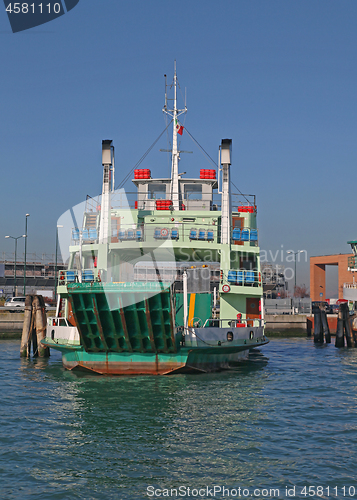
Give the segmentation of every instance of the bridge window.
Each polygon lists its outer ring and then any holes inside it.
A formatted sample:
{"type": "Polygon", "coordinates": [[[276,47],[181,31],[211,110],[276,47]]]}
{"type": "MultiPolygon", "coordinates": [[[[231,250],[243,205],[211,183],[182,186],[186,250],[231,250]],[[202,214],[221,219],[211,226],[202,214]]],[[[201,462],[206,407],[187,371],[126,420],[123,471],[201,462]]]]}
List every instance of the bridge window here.
{"type": "Polygon", "coordinates": [[[151,185],[151,182],[148,186],[148,199],[166,199],[166,184],[162,184],[156,183],[158,184],[152,183],[151,185]]]}
{"type": "Polygon", "coordinates": [[[202,184],[185,184],[184,187],[184,193],[185,199],[192,200],[202,200],[202,184]]]}

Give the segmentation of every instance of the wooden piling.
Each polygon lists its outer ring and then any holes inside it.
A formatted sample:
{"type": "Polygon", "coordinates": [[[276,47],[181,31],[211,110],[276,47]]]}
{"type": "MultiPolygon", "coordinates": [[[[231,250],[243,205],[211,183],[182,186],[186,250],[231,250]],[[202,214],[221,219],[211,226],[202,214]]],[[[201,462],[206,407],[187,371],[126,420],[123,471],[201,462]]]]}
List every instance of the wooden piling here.
{"type": "Polygon", "coordinates": [[[344,327],[343,312],[340,305],[338,313],[337,327],[335,341],[335,347],[344,347],[344,327]]]}
{"type": "Polygon", "coordinates": [[[340,306],[343,315],[344,327],[346,339],[347,347],[355,347],[355,342],[353,337],[352,330],[350,322],[350,317],[349,312],[348,303],[342,303],[340,306]]]}
{"type": "Polygon", "coordinates": [[[20,357],[30,357],[31,353],[31,343],[32,345],[33,356],[48,357],[50,354],[49,348],[42,345],[42,341],[46,335],[46,327],[47,321],[44,298],[39,295],[27,295],[25,301],[25,311],[20,353],[20,357]]]}
{"type": "Polygon", "coordinates": [[[326,311],[321,309],[321,319],[323,334],[321,334],[325,336],[326,343],[331,343],[331,336],[328,322],[327,317],[326,311]]]}
{"type": "Polygon", "coordinates": [[[352,332],[353,340],[354,338],[355,347],[357,347],[357,330],[355,329],[356,325],[357,316],[355,313],[350,319],[352,332]]]}
{"type": "Polygon", "coordinates": [[[317,343],[323,343],[323,333],[321,317],[321,309],[319,308],[318,310],[314,312],[314,342],[317,343]]]}
{"type": "Polygon", "coordinates": [[[22,334],[21,344],[20,351],[20,357],[29,357],[30,355],[31,344],[32,322],[32,295],[27,295],[25,301],[25,305],[24,320],[22,334]]]}
{"type": "Polygon", "coordinates": [[[40,296],[35,295],[33,299],[33,312],[35,320],[36,331],[37,343],[37,352],[39,357],[49,357],[49,348],[42,345],[41,341],[45,338],[46,328],[47,319],[45,309],[45,303],[43,298],[40,294],[40,296]]]}
{"type": "Polygon", "coordinates": [[[312,331],[312,320],[308,318],[307,319],[306,325],[307,333],[307,337],[311,337],[312,331]]]}

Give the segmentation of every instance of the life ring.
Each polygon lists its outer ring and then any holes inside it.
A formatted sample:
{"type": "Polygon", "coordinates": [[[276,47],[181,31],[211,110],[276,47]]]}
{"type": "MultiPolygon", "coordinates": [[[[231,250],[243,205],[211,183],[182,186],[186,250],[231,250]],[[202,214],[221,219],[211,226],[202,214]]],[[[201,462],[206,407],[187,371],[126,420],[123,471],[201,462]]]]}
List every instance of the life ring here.
{"type": "Polygon", "coordinates": [[[169,233],[169,232],[167,228],[163,228],[162,230],[161,228],[160,235],[163,237],[167,237],[169,233]]]}
{"type": "Polygon", "coordinates": [[[188,325],[189,327],[200,328],[202,327],[203,323],[200,317],[194,317],[191,321],[189,325],[188,325]]]}

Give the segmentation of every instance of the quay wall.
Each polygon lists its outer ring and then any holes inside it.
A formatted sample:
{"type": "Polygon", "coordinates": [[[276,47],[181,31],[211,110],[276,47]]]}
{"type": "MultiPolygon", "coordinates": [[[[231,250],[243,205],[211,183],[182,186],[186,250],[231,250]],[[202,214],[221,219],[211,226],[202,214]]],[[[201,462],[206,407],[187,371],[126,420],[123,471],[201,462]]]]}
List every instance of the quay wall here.
{"type": "MultiPolygon", "coordinates": [[[[278,315],[265,315],[266,326],[265,331],[267,335],[278,335],[286,333],[292,335],[296,334],[305,335],[310,331],[313,335],[314,323],[314,319],[313,315],[307,315],[303,314],[293,315],[282,314],[278,315]]],[[[327,318],[331,334],[335,334],[337,327],[337,313],[332,315],[327,315],[327,318]]]]}
{"type": "MultiPolygon", "coordinates": [[[[0,313],[0,339],[15,338],[21,338],[22,331],[24,318],[24,312],[8,312],[2,310],[0,313]]],[[[56,312],[51,310],[46,312],[47,316],[54,316],[56,312]]]]}
{"type": "MultiPolygon", "coordinates": [[[[293,315],[281,314],[279,315],[265,315],[266,326],[265,331],[268,337],[271,335],[282,335],[286,334],[291,335],[306,335],[309,328],[313,335],[314,321],[313,316],[301,314],[293,315]]],[[[24,317],[24,313],[7,312],[1,311],[0,316],[0,339],[9,338],[21,338],[24,317]]],[[[337,315],[327,315],[327,317],[331,333],[334,334],[337,328],[337,315]]],[[[55,311],[48,311],[46,315],[51,316],[55,315],[55,311]]]]}
{"type": "Polygon", "coordinates": [[[266,323],[265,332],[267,336],[272,335],[277,335],[289,332],[289,334],[302,334],[306,335],[307,329],[307,316],[303,314],[292,315],[284,314],[278,314],[276,315],[265,315],[265,321],[266,323]]]}
{"type": "Polygon", "coordinates": [[[24,312],[3,312],[0,316],[0,332],[6,332],[10,331],[13,332],[22,331],[22,327],[24,318],[24,312]]]}

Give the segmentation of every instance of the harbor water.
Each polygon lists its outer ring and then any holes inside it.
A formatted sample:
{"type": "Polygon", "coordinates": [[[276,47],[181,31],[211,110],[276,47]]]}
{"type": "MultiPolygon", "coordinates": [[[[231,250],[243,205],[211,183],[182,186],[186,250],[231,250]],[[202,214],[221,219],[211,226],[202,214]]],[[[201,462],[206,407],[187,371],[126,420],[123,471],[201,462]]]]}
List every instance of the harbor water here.
{"type": "Polygon", "coordinates": [[[50,359],[19,359],[19,340],[0,341],[0,384],[1,390],[0,419],[0,499],[86,499],[207,498],[357,498],[357,382],[357,349],[336,349],[333,345],[315,346],[311,339],[295,338],[290,339],[272,339],[269,345],[250,354],[250,360],[240,365],[233,371],[214,374],[135,377],[126,378],[79,375],[63,370],[59,353],[53,351],[50,359]]]}

